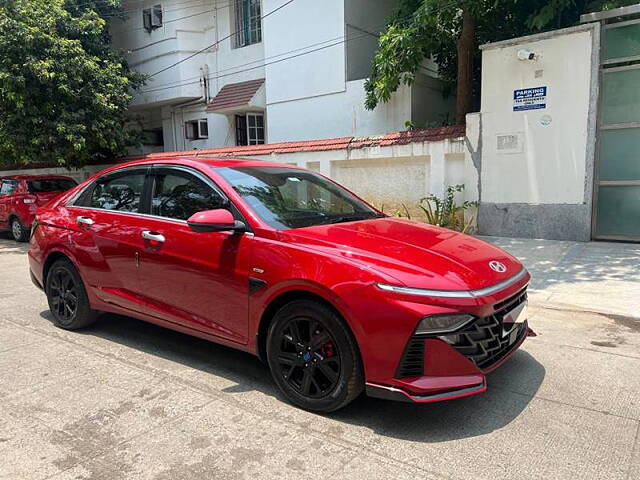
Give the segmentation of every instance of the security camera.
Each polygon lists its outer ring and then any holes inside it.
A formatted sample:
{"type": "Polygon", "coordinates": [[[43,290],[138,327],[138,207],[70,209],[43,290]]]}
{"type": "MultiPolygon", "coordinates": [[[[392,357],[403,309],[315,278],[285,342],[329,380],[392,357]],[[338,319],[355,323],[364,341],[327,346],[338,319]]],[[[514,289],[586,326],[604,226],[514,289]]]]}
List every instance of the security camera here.
{"type": "Polygon", "coordinates": [[[525,49],[522,49],[518,51],[517,55],[518,59],[522,61],[535,60],[537,55],[533,52],[529,50],[525,49]]]}

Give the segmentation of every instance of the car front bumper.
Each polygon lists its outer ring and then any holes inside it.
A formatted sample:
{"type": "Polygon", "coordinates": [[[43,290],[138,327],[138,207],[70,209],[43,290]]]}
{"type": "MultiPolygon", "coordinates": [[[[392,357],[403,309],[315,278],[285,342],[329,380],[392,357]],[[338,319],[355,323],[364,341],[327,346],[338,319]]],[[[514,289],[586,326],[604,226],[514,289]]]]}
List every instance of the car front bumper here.
{"type": "Polygon", "coordinates": [[[32,283],[39,289],[43,291],[44,291],[44,287],[36,277],[31,269],[30,268],[29,272],[32,283]]]}
{"type": "MultiPolygon", "coordinates": [[[[487,390],[487,382],[486,375],[503,364],[517,351],[528,336],[536,336],[525,321],[521,327],[522,332],[517,338],[516,342],[511,345],[487,368],[483,370],[471,365],[470,361],[457,352],[446,352],[446,362],[455,358],[452,370],[465,371],[465,374],[439,375],[423,375],[418,377],[403,379],[396,379],[397,384],[393,386],[378,384],[371,382],[366,382],[366,392],[368,396],[389,400],[413,403],[431,403],[465,397],[482,393],[487,390]],[[465,361],[470,363],[464,366],[465,361]]],[[[440,340],[430,339],[423,339],[425,346],[425,352],[436,350],[432,357],[438,356],[442,357],[443,353],[454,349],[440,340]]],[[[433,365],[434,358],[429,359],[428,352],[425,356],[425,364],[433,365]]]]}
{"type": "Polygon", "coordinates": [[[527,336],[536,336],[529,327],[526,309],[527,303],[527,282],[516,287],[494,299],[485,307],[478,309],[474,312],[475,320],[451,334],[431,335],[418,334],[416,330],[406,338],[401,354],[396,347],[396,366],[392,376],[385,378],[367,377],[366,387],[367,395],[408,402],[428,403],[463,397],[484,392],[487,387],[486,375],[507,361],[523,343],[527,336]]]}

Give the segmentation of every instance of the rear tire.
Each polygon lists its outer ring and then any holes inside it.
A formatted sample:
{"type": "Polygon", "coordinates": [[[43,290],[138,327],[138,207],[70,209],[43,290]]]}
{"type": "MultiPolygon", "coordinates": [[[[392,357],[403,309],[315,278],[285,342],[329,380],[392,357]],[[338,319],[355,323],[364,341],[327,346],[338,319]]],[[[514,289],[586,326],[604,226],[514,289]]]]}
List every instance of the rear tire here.
{"type": "Polygon", "coordinates": [[[330,308],[318,302],[307,300],[296,300],[282,307],[276,314],[270,326],[267,341],[267,357],[270,369],[275,382],[290,402],[306,410],[329,413],[342,408],[354,400],[364,389],[364,380],[362,365],[356,342],[342,319],[330,308]]]}
{"type": "Polygon", "coordinates": [[[89,300],[82,280],[73,264],[67,259],[60,259],[53,264],[48,272],[45,284],[45,289],[50,310],[54,318],[54,322],[58,327],[69,330],[75,330],[88,326],[96,320],[98,313],[90,308],[89,300]]]}
{"type": "Polygon", "coordinates": [[[11,221],[11,232],[13,237],[15,241],[20,242],[26,242],[28,239],[29,233],[26,228],[19,219],[14,217],[11,221]]]}

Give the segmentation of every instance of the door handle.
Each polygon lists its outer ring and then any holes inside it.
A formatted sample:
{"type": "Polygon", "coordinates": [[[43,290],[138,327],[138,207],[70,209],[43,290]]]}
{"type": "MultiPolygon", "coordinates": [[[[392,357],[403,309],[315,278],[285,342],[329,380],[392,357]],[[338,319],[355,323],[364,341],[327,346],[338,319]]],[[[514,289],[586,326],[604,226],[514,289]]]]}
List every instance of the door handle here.
{"type": "Polygon", "coordinates": [[[165,238],[162,234],[160,234],[146,230],[143,230],[141,234],[144,239],[160,243],[164,243],[166,239],[165,238]]]}
{"type": "Polygon", "coordinates": [[[88,217],[80,216],[79,215],[76,219],[77,224],[83,226],[81,225],[87,226],[91,226],[94,224],[94,220],[88,217]]]}

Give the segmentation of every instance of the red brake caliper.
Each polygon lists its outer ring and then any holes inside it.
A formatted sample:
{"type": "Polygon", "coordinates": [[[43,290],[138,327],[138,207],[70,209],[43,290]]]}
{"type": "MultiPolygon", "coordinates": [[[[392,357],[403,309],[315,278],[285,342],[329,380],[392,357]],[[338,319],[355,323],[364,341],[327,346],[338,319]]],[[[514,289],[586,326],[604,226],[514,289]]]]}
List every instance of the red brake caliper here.
{"type": "Polygon", "coordinates": [[[334,355],[333,344],[329,342],[323,345],[321,350],[323,357],[328,358],[332,357],[334,355]]]}

